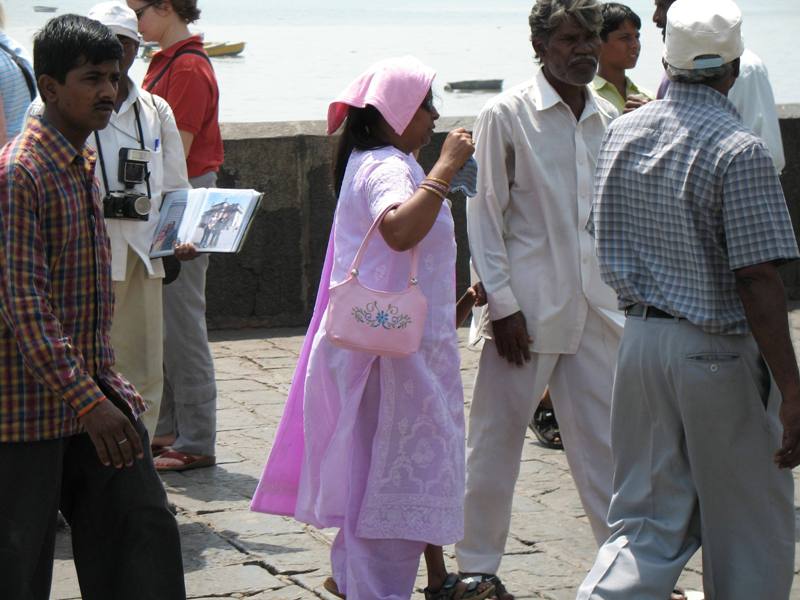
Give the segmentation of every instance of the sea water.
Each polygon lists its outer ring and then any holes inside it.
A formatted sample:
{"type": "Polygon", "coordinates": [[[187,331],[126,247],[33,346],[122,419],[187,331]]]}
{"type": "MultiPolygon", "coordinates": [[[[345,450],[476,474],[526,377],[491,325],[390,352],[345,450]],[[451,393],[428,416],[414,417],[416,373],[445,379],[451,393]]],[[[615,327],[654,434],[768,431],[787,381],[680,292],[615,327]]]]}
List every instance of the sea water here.
{"type": "MultiPolygon", "coordinates": [[[[191,26],[209,41],[245,41],[246,49],[240,57],[212,59],[221,90],[220,120],[243,122],[324,119],[329,101],[374,60],[411,53],[438,71],[435,87],[438,107],[444,116],[475,116],[491,94],[482,93],[453,93],[442,91],[446,81],[469,79],[503,79],[505,89],[531,77],[537,67],[529,40],[528,15],[533,2],[521,0],[403,0],[399,2],[347,0],[200,0],[201,19],[191,26]]],[[[796,0],[739,0],[744,16],[745,43],[767,63],[777,103],[800,103],[800,52],[796,40],[800,32],[800,2],[796,0]]],[[[85,14],[95,1],[91,0],[5,0],[8,34],[30,49],[35,31],[54,15],[33,12],[33,4],[56,5],[58,14],[73,12],[85,14]]],[[[661,65],[662,35],[652,22],[653,0],[628,0],[628,5],[642,17],[642,51],[637,68],[629,74],[638,85],[655,91],[663,72],[661,65]]],[[[148,65],[139,59],[130,74],[140,82],[148,65]]]]}

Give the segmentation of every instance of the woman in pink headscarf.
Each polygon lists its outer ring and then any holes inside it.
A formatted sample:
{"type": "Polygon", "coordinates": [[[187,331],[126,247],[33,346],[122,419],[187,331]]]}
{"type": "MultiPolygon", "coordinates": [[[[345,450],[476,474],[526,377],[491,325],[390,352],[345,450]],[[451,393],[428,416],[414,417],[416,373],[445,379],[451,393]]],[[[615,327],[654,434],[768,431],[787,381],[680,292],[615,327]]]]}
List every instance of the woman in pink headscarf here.
{"type": "MultiPolygon", "coordinates": [[[[315,526],[340,528],[330,553],[336,593],[351,599],[403,599],[411,596],[421,555],[427,544],[443,545],[457,542],[463,535],[464,458],[463,396],[455,324],[455,271],[456,249],[452,214],[442,191],[475,150],[469,132],[460,128],[449,133],[436,163],[427,177],[414,154],[430,140],[438,114],[432,102],[433,71],[411,56],[379,62],[357,79],[329,106],[328,131],[333,134],[344,123],[334,166],[338,203],[315,311],[274,446],[252,504],[254,510],[289,515],[315,526]],[[418,284],[428,300],[428,311],[420,350],[407,358],[387,358],[334,346],[324,336],[328,286],[344,281],[358,248],[374,219],[388,206],[399,203],[397,207],[389,211],[368,248],[358,274],[362,284],[373,289],[398,290],[406,288],[410,265],[409,249],[417,245],[419,254],[418,284]]],[[[486,597],[450,579],[442,590],[426,590],[429,598],[486,597]]]]}

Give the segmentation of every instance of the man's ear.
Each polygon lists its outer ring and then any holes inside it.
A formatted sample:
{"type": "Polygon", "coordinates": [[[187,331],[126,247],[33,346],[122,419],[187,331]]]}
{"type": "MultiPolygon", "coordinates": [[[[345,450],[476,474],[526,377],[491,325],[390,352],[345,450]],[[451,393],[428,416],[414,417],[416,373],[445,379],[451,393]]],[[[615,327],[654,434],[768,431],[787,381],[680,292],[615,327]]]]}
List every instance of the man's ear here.
{"type": "Polygon", "coordinates": [[[547,48],[543,40],[539,39],[532,39],[531,42],[535,53],[537,58],[541,60],[545,57],[547,48]]]}
{"type": "Polygon", "coordinates": [[[60,86],[59,82],[53,77],[47,74],[43,74],[38,77],[37,83],[40,95],[45,103],[56,101],[58,96],[58,89],[60,86]]]}
{"type": "Polygon", "coordinates": [[[738,58],[733,61],[732,68],[732,76],[734,80],[738,78],[740,74],[740,58],[738,58]]]}

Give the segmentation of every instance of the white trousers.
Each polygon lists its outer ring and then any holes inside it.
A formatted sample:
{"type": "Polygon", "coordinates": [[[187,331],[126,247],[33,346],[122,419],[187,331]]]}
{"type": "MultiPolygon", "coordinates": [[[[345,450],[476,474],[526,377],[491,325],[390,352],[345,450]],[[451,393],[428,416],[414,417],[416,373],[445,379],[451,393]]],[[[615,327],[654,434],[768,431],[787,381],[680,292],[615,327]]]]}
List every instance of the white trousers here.
{"type": "Polygon", "coordinates": [[[610,445],[610,406],[614,372],[621,329],[590,309],[578,351],[574,355],[558,354],[533,354],[531,361],[520,367],[499,356],[495,344],[487,340],[482,351],[475,386],[469,422],[465,508],[465,538],[455,546],[459,569],[463,572],[497,573],[509,531],[512,502],[526,430],[545,388],[549,386],[551,396],[572,475],[598,544],[608,538],[606,519],[611,490],[612,471],[610,445]]]}
{"type": "Polygon", "coordinates": [[[792,474],[775,466],[771,458],[780,445],[782,430],[777,416],[781,397],[751,335],[711,335],[683,320],[628,317],[621,345],[612,407],[612,451],[615,471],[609,519],[613,533],[599,551],[595,564],[578,592],[578,599],[629,600],[665,600],[686,563],[702,544],[705,600],[787,600],[793,575],[795,525],[792,474]]]}
{"type": "Polygon", "coordinates": [[[149,278],[146,267],[137,254],[128,247],[126,281],[114,281],[115,306],[110,337],[115,354],[115,368],[132,383],[144,400],[147,410],[141,417],[150,437],[154,435],[162,398],[163,382],[162,356],[163,352],[162,278],[149,278]]]}

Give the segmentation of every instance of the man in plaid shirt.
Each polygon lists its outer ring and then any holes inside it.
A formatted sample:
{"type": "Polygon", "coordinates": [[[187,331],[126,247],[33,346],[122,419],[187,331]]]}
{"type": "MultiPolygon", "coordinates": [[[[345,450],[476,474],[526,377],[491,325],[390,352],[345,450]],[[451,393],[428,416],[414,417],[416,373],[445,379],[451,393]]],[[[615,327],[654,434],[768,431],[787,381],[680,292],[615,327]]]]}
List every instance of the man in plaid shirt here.
{"type": "Polygon", "coordinates": [[[42,117],[32,117],[23,132],[0,152],[0,480],[6,487],[0,495],[0,598],[45,600],[49,595],[58,509],[71,525],[74,556],[83,598],[185,598],[178,530],[152,462],[146,432],[138,417],[144,406],[135,389],[113,370],[114,356],[109,341],[113,302],[110,272],[110,250],[94,173],[95,155],[84,143],[92,131],[106,127],[114,107],[122,48],[113,33],[98,22],[70,14],[51,20],[37,35],[34,44],[34,69],[45,108],[42,117]]]}
{"type": "Polygon", "coordinates": [[[667,599],[686,562],[702,545],[704,590],[706,599],[788,599],[794,571],[795,521],[791,468],[800,464],[800,377],[790,338],[784,290],[776,265],[798,257],[798,250],[778,176],[765,143],[742,125],[736,110],[726,96],[737,77],[742,53],[741,12],[731,0],[676,0],[667,16],[665,63],[671,82],[666,96],[615,120],[609,127],[598,158],[592,219],[602,277],[615,291],[628,317],[620,347],[612,404],[613,493],[608,518],[611,533],[579,591],[578,599],[667,599]]]}

